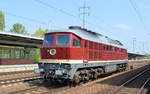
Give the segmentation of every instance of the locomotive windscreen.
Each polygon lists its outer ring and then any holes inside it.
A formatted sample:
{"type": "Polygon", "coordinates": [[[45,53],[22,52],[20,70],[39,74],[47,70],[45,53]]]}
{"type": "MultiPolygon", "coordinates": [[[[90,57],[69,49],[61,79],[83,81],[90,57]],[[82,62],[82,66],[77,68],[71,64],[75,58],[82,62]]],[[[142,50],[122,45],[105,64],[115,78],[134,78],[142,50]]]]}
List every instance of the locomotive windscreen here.
{"type": "Polygon", "coordinates": [[[61,34],[55,34],[51,35],[46,35],[43,43],[44,46],[69,46],[70,42],[69,39],[70,41],[70,36],[66,34],[65,35],[61,34]]]}
{"type": "Polygon", "coordinates": [[[69,35],[59,35],[57,36],[56,45],[59,46],[68,46],[69,44],[69,35]]]}
{"type": "Polygon", "coordinates": [[[48,46],[49,46],[53,45],[54,37],[55,36],[50,35],[46,35],[44,41],[43,45],[48,46]]]}

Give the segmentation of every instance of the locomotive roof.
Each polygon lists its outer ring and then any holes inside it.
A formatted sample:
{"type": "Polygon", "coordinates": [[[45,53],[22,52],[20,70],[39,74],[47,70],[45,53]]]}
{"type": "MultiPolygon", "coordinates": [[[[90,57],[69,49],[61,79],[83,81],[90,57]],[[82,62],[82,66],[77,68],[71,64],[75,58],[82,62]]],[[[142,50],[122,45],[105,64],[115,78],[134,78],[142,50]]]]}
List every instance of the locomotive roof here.
{"type": "Polygon", "coordinates": [[[47,33],[61,32],[70,32],[82,38],[83,39],[95,42],[99,43],[103,43],[109,45],[115,46],[121,48],[125,48],[121,42],[120,41],[111,39],[106,36],[100,34],[95,32],[89,31],[85,29],[64,29],[60,30],[53,30],[50,32],[47,33]]]}

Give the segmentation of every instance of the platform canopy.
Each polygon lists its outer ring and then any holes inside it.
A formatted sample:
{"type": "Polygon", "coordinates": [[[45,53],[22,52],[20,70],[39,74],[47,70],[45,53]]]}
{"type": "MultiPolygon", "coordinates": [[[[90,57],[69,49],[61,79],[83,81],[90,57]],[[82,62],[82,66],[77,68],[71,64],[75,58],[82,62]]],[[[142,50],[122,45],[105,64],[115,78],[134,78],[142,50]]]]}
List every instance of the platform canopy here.
{"type": "Polygon", "coordinates": [[[34,37],[26,35],[12,33],[6,32],[1,31],[3,32],[0,32],[0,45],[15,46],[29,47],[32,48],[33,47],[34,48],[38,48],[42,45],[43,39],[43,38],[34,37]]]}
{"type": "Polygon", "coordinates": [[[140,54],[128,52],[128,58],[131,59],[136,59],[138,57],[144,57],[144,54],[140,54]]]}

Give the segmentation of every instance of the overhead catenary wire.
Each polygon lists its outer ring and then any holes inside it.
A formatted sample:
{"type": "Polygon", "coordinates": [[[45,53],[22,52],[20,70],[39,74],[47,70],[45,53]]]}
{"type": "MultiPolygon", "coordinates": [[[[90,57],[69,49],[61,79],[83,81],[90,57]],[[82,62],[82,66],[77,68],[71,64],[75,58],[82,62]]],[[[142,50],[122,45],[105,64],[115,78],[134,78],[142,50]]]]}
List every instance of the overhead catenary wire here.
{"type": "Polygon", "coordinates": [[[8,12],[4,12],[5,14],[11,16],[21,19],[32,22],[43,25],[48,26],[49,26],[49,23],[53,24],[53,26],[59,27],[59,26],[55,24],[52,20],[49,20],[49,22],[45,22],[41,21],[31,18],[23,16],[18,15],[8,12]]]}
{"type": "MultiPolygon", "coordinates": [[[[143,26],[145,32],[146,31],[150,36],[150,30],[146,23],[145,22],[140,11],[138,6],[135,1],[136,0],[129,0],[129,1],[137,16],[139,20],[143,26]]],[[[141,43],[142,48],[141,51],[143,52],[140,52],[144,54],[144,42],[141,43]]]]}
{"type": "MultiPolygon", "coordinates": [[[[36,2],[43,5],[58,11],[64,14],[74,18],[82,22],[82,18],[81,20],[79,17],[72,14],[63,9],[58,8],[51,5],[42,1],[43,0],[33,0],[36,2]]],[[[88,21],[86,21],[86,23],[90,24],[98,29],[101,29],[105,31],[107,31],[109,30],[106,30],[100,26],[98,26],[95,24],[88,21]]],[[[109,32],[110,32],[111,31],[109,31],[109,32]]]]}
{"type": "Polygon", "coordinates": [[[63,10],[63,9],[58,8],[51,5],[42,1],[43,0],[33,0],[36,2],[46,6],[50,8],[54,9],[58,11],[60,11],[60,12],[73,17],[77,18],[78,17],[68,12],[63,10]]]}
{"type": "MultiPolygon", "coordinates": [[[[95,20],[94,21],[94,25],[95,25],[100,28],[103,29],[104,29],[104,27],[100,26],[99,26],[97,22],[99,22],[99,21],[106,25],[106,26],[110,28],[112,28],[112,25],[109,24],[104,21],[104,19],[100,19],[100,18],[93,14],[92,13],[92,17],[97,19],[95,20]]],[[[73,4],[79,7],[81,7],[78,3],[73,0],[72,0],[73,4]]],[[[105,32],[106,31],[113,33],[109,30],[108,31],[108,28],[107,29],[105,28],[105,32]]],[[[85,3],[85,0],[83,0],[84,2],[82,3],[85,3]]],[[[90,22],[89,21],[89,23],[90,23],[90,22]]],[[[93,23],[92,22],[92,24],[93,24],[93,23]]]]}
{"type": "Polygon", "coordinates": [[[143,18],[141,14],[135,1],[133,0],[129,0],[130,3],[132,7],[136,13],[137,16],[139,20],[143,25],[146,32],[150,33],[150,30],[145,23],[143,18]]]}
{"type": "Polygon", "coordinates": [[[48,23],[40,21],[30,18],[22,16],[17,15],[9,12],[3,12],[7,15],[8,15],[18,18],[22,19],[33,22],[39,23],[44,25],[48,25],[46,24],[48,23]]]}

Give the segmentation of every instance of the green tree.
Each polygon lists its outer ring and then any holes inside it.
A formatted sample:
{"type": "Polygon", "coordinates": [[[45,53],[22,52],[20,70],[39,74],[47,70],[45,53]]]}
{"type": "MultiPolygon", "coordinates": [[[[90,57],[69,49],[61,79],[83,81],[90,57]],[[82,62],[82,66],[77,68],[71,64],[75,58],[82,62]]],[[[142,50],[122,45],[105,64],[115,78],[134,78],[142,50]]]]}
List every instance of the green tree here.
{"type": "Polygon", "coordinates": [[[12,30],[11,28],[9,32],[12,32],[26,35],[28,34],[25,28],[22,24],[18,23],[17,23],[13,25],[12,30]]]}
{"type": "Polygon", "coordinates": [[[0,11],[0,31],[3,31],[5,27],[5,20],[4,15],[2,11],[0,11]]]}
{"type": "Polygon", "coordinates": [[[35,33],[33,35],[37,37],[42,37],[43,38],[45,34],[46,33],[50,31],[48,29],[44,29],[38,28],[40,29],[37,29],[35,33]]]}
{"type": "Polygon", "coordinates": [[[146,57],[144,58],[150,59],[150,54],[147,54],[143,56],[146,57]]]}
{"type": "MultiPolygon", "coordinates": [[[[46,35],[44,34],[50,31],[48,29],[44,29],[38,28],[40,29],[37,29],[33,35],[33,36],[38,37],[44,38],[43,37],[46,35]]],[[[33,57],[33,61],[37,62],[41,60],[40,55],[40,49],[34,49],[36,50],[32,51],[31,56],[33,57]]]]}
{"type": "Polygon", "coordinates": [[[32,48],[32,49],[29,56],[34,62],[39,62],[41,60],[40,55],[40,49],[38,48],[32,48]]]}

